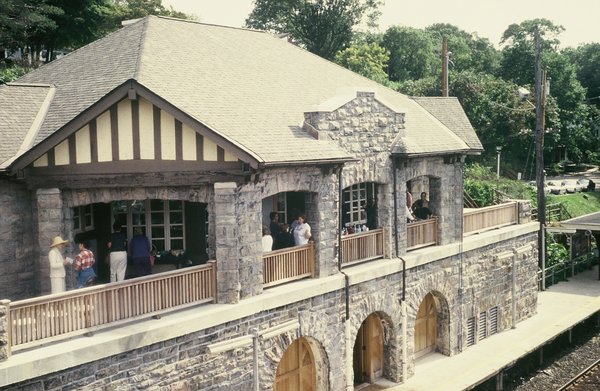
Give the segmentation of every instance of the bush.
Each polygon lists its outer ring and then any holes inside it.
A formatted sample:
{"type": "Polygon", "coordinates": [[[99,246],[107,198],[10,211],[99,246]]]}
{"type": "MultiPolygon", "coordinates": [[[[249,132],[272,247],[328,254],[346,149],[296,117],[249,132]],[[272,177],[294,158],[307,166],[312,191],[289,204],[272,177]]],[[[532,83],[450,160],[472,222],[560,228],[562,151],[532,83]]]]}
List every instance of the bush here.
{"type": "Polygon", "coordinates": [[[546,267],[548,267],[565,262],[569,260],[569,256],[568,251],[564,245],[557,242],[553,234],[547,233],[546,238],[546,267]]]}
{"type": "Polygon", "coordinates": [[[13,66],[5,69],[0,69],[0,85],[5,84],[17,79],[33,69],[19,66],[13,66]]]}

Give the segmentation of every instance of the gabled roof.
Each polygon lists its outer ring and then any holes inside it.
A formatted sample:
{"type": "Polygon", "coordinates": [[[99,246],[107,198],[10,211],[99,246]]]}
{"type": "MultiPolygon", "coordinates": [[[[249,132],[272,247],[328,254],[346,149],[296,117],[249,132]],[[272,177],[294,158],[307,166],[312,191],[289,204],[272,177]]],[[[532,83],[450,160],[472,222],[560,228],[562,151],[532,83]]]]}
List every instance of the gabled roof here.
{"type": "MultiPolygon", "coordinates": [[[[452,130],[413,99],[389,89],[264,32],[210,25],[189,21],[150,16],[140,20],[36,70],[19,79],[19,83],[42,83],[55,85],[56,92],[33,144],[39,143],[60,129],[119,86],[132,79],[217,135],[254,157],[257,163],[340,160],[353,158],[334,142],[315,139],[302,129],[303,114],[347,89],[373,91],[390,106],[403,108],[406,113],[406,132],[403,140],[398,140],[396,147],[401,153],[440,153],[471,150],[472,142],[462,138],[466,134],[452,130]]],[[[9,112],[18,110],[10,107],[9,112]]]]}
{"type": "Polygon", "coordinates": [[[0,86],[0,141],[0,169],[8,165],[18,156],[29,149],[34,142],[54,91],[54,87],[47,85],[23,85],[12,83],[0,86]]]}
{"type": "Polygon", "coordinates": [[[413,99],[439,120],[472,148],[474,152],[479,151],[483,151],[483,147],[474,130],[460,103],[456,97],[413,97],[413,99]]]}

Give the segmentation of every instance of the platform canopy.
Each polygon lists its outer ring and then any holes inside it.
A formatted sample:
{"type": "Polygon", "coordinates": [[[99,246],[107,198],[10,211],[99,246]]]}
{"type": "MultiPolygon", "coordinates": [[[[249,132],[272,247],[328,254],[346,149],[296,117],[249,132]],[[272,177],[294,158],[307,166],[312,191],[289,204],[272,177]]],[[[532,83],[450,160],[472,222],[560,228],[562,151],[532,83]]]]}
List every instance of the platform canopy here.
{"type": "Polygon", "coordinates": [[[561,222],[561,227],[568,229],[583,230],[588,230],[595,234],[600,234],[600,212],[593,213],[578,217],[567,220],[561,222]]]}

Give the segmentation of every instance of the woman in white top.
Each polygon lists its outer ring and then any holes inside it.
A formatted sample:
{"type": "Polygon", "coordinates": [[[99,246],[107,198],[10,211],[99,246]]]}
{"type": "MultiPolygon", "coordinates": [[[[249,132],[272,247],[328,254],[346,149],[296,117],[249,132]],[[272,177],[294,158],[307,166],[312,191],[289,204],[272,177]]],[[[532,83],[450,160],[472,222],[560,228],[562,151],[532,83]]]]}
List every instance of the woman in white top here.
{"type": "Polygon", "coordinates": [[[263,231],[262,242],[262,248],[263,252],[268,252],[272,251],[273,245],[273,238],[270,233],[267,227],[263,226],[262,233],[263,231]]]}
{"type": "Polygon", "coordinates": [[[294,228],[293,233],[294,244],[297,246],[307,244],[311,235],[311,229],[308,223],[305,222],[305,215],[301,214],[298,218],[298,225],[294,228]]]}
{"type": "Polygon", "coordinates": [[[66,290],[65,279],[66,272],[64,266],[69,264],[69,258],[65,259],[63,257],[62,252],[68,242],[57,235],[53,240],[48,256],[50,267],[51,294],[63,292],[66,290]]]}

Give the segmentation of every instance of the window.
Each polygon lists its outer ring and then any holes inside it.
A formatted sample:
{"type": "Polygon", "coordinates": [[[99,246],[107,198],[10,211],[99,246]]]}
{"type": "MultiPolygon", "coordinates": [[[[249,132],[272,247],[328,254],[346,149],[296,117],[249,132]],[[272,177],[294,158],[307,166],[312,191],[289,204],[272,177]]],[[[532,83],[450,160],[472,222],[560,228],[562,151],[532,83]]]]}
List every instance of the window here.
{"type": "Polygon", "coordinates": [[[84,205],[86,206],[73,207],[73,229],[75,233],[80,232],[89,231],[94,229],[93,206],[91,205],[84,205]]]}
{"type": "Polygon", "coordinates": [[[467,321],[467,339],[466,343],[467,347],[475,344],[475,317],[470,317],[467,321]]]}
{"type": "Polygon", "coordinates": [[[347,227],[359,224],[366,224],[367,220],[364,208],[369,198],[377,198],[377,187],[375,183],[365,183],[367,182],[349,186],[343,192],[342,217],[344,226],[347,227]]]}
{"type": "Polygon", "coordinates": [[[113,217],[114,221],[119,220],[127,224],[127,237],[132,237],[135,229],[139,227],[148,238],[158,251],[181,249],[185,249],[185,233],[184,210],[184,202],[173,200],[167,201],[153,199],[155,200],[148,200],[120,201],[112,203],[113,217]]]}

